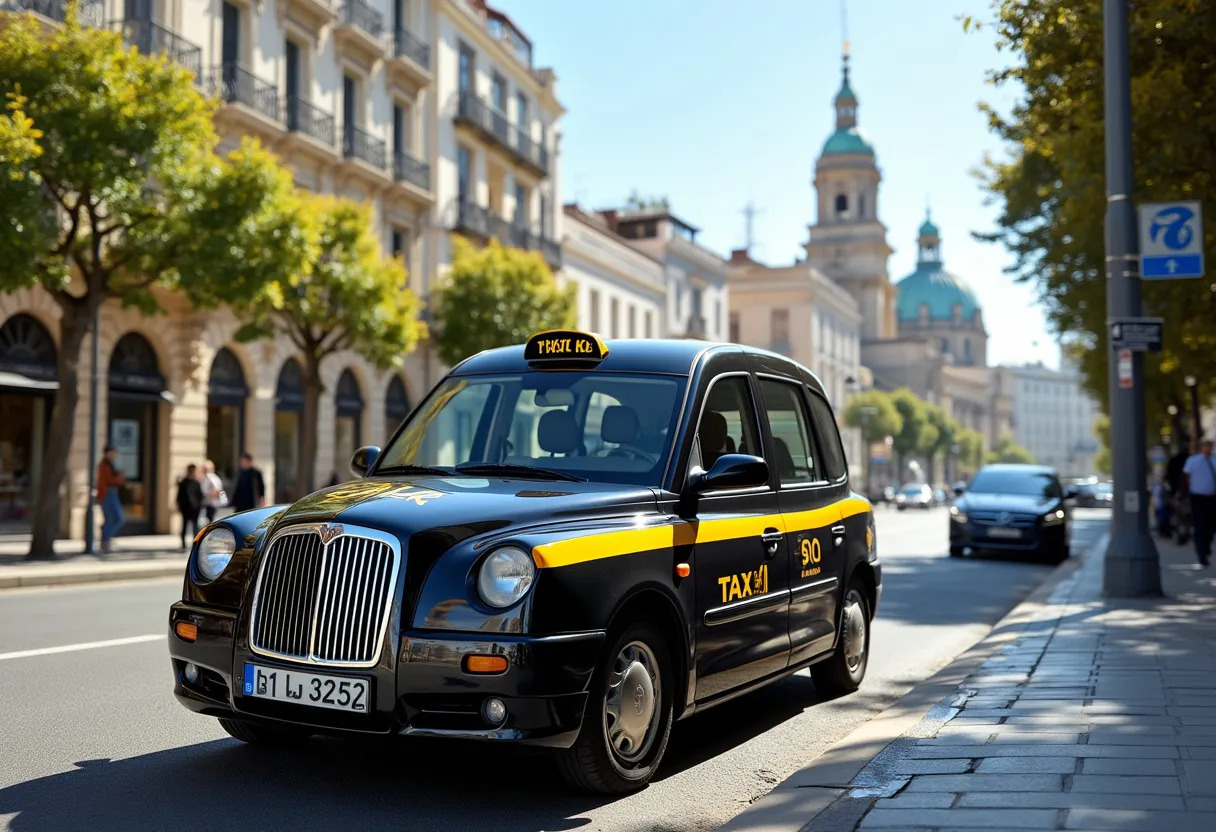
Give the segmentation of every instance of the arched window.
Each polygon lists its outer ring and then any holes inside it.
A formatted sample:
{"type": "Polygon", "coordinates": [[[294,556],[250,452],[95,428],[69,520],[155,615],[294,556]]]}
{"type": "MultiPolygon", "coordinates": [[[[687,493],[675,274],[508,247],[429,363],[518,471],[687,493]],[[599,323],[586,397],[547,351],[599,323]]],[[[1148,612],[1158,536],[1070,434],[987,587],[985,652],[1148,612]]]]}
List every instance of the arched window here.
{"type": "Polygon", "coordinates": [[[340,376],[335,392],[334,475],[340,479],[345,479],[349,461],[361,443],[362,416],[364,407],[364,402],[357,379],[350,370],[346,368],[340,376]]]}
{"type": "Polygon", "coordinates": [[[206,445],[207,457],[216,465],[216,471],[229,489],[233,486],[237,473],[240,454],[244,447],[245,403],[250,394],[241,364],[233,352],[226,348],[221,348],[216,354],[211,367],[209,378],[206,445]]]}
{"type": "Polygon", "coordinates": [[[57,350],[49,331],[35,317],[20,313],[12,316],[0,327],[0,371],[17,374],[27,378],[44,381],[55,381],[57,377],[57,350]]]}
{"type": "Polygon", "coordinates": [[[405,385],[400,376],[394,374],[389,382],[385,397],[386,435],[391,434],[409,413],[410,405],[405,385]]]}
{"type": "Polygon", "coordinates": [[[290,357],[282,366],[279,372],[275,391],[274,472],[274,493],[276,502],[291,502],[301,496],[302,485],[299,481],[300,468],[299,463],[301,438],[300,427],[300,413],[303,403],[302,367],[296,359],[290,357]]]}
{"type": "Polygon", "coordinates": [[[109,392],[107,442],[116,449],[115,465],[126,479],[117,491],[126,519],[119,534],[147,534],[156,530],[158,495],[165,493],[158,480],[159,408],[165,392],[165,380],[160,371],[155,351],[146,338],[136,333],[127,333],[118,340],[111,354],[108,377],[109,392]]]}
{"type": "Polygon", "coordinates": [[[835,212],[838,217],[845,216],[848,214],[848,197],[844,194],[838,194],[835,199],[835,212]]]}

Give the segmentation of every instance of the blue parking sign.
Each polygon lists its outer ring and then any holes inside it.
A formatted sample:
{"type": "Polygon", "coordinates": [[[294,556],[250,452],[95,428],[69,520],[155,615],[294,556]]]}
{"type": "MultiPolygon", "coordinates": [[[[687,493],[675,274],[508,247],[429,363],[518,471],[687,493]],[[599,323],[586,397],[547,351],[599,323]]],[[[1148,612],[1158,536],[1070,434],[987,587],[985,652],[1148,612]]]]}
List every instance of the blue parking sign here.
{"type": "Polygon", "coordinates": [[[1141,278],[1146,279],[1198,278],[1204,275],[1202,212],[1200,201],[1183,201],[1170,203],[1150,203],[1139,206],[1139,226],[1141,265],[1141,278]]]}

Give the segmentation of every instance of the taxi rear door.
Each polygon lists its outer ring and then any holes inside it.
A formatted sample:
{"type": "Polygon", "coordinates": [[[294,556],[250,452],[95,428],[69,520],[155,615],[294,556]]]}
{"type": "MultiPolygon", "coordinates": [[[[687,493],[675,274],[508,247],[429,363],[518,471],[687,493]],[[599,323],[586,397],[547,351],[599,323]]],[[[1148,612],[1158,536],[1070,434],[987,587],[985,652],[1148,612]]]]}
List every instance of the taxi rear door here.
{"type": "Polygon", "coordinates": [[[791,644],[790,665],[830,650],[834,646],[839,590],[846,559],[838,491],[829,481],[816,440],[807,398],[809,392],[801,381],[781,376],[761,374],[758,378],[771,465],[778,478],[778,503],[785,522],[790,561],[790,587],[789,628],[791,644]]]}

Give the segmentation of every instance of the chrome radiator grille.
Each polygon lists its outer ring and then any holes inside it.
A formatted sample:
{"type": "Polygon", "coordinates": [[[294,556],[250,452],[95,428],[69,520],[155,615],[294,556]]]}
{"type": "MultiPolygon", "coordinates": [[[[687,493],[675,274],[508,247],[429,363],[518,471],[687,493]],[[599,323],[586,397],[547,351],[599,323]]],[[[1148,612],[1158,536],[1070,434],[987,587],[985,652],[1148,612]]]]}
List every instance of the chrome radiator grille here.
{"type": "Polygon", "coordinates": [[[289,528],[270,542],[262,562],[252,607],[251,646],[255,653],[311,663],[350,666],[372,666],[378,661],[398,569],[398,547],[388,537],[374,531],[331,524],[289,528]]]}

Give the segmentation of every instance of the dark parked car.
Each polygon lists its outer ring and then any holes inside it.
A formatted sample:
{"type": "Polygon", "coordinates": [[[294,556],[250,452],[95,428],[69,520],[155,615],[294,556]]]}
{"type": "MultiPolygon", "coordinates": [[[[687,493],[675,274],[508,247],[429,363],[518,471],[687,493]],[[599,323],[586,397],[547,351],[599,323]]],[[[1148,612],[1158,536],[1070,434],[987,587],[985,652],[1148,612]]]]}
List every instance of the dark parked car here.
{"type": "Polygon", "coordinates": [[[170,608],[169,639],[175,694],[184,707],[215,718],[237,740],[271,746],[315,734],[424,736],[471,743],[537,746],[555,753],[563,776],[582,789],[615,794],[645,787],[662,762],[673,722],[808,667],[819,698],[856,691],[866,673],[871,623],[883,586],[871,505],[851,489],[843,447],[824,388],[811,372],[786,358],[740,346],[690,341],[623,340],[605,343],[585,332],[546,332],[521,345],[483,352],[455,366],[381,448],[361,447],[350,464],[359,479],[280,505],[234,514],[204,528],[187,563],[182,599],[170,608]]]}
{"type": "Polygon", "coordinates": [[[1069,534],[1070,508],[1067,501],[1076,494],[1076,486],[1063,487],[1056,472],[1047,466],[999,464],[983,467],[966,488],[959,493],[949,511],[950,556],[959,557],[979,551],[1034,552],[1057,562],[1069,557],[1069,534]]]}

